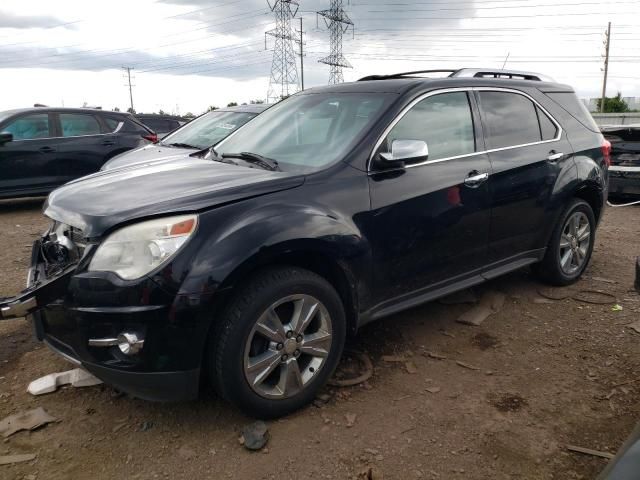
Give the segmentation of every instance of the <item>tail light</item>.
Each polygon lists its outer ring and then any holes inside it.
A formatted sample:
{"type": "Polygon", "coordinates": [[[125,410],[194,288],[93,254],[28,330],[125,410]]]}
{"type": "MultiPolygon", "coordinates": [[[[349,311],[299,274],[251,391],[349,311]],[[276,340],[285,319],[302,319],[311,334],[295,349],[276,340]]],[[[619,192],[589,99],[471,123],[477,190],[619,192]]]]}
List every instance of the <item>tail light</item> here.
{"type": "Polygon", "coordinates": [[[607,166],[607,167],[611,166],[611,155],[612,147],[611,143],[607,140],[603,139],[601,147],[602,152],[604,161],[607,166]]]}
{"type": "Polygon", "coordinates": [[[156,143],[158,140],[157,134],[155,133],[150,133],[146,135],[142,135],[143,138],[153,143],[156,143]]]}

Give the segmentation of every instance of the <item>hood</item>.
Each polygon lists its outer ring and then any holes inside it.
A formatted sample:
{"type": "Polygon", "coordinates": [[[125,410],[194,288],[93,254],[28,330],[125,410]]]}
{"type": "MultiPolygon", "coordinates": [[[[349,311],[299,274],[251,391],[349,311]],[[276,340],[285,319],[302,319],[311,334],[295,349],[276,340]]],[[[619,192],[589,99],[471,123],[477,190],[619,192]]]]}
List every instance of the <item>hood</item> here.
{"type": "Polygon", "coordinates": [[[140,148],[128,151],[114,157],[108,161],[102,166],[101,171],[108,170],[125,166],[146,164],[151,161],[180,159],[191,153],[195,152],[198,150],[165,146],[158,144],[151,144],[140,148]]]}
{"type": "Polygon", "coordinates": [[[149,216],[204,210],[248,198],[297,187],[304,182],[304,175],[283,172],[276,172],[227,164],[185,156],[179,162],[164,162],[137,167],[115,169],[97,173],[68,183],[52,192],[45,203],[44,212],[50,218],[83,230],[85,237],[97,237],[118,224],[149,216]]]}

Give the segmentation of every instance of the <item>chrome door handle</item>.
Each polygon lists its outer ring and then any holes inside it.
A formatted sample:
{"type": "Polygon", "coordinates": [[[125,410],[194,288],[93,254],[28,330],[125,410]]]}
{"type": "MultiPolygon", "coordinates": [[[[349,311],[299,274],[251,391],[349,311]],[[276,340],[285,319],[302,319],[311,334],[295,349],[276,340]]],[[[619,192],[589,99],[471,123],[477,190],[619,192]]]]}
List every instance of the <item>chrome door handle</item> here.
{"type": "Polygon", "coordinates": [[[478,173],[465,178],[464,183],[467,187],[473,188],[477,187],[489,179],[489,175],[488,173],[484,173],[480,174],[478,173]]]}
{"type": "Polygon", "coordinates": [[[556,162],[560,160],[565,157],[564,153],[560,152],[556,152],[558,153],[553,153],[548,156],[547,159],[550,162],[556,162]]]}

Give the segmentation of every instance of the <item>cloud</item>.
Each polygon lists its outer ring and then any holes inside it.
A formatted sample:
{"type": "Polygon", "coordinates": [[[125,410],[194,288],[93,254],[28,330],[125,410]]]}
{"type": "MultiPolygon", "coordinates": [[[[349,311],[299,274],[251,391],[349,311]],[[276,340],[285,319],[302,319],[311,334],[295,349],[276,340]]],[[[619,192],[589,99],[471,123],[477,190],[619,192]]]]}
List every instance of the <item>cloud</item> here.
{"type": "Polygon", "coordinates": [[[52,16],[42,15],[17,15],[13,13],[4,11],[0,11],[0,28],[24,29],[37,28],[51,28],[59,26],[64,26],[72,28],[73,22],[64,22],[57,18],[52,16]]]}

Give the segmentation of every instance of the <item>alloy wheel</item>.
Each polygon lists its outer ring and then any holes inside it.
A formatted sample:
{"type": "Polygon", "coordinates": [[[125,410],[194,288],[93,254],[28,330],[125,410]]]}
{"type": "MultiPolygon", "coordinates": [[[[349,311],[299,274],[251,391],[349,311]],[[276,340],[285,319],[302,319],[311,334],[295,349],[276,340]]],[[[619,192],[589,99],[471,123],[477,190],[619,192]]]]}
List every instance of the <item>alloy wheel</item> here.
{"type": "Polygon", "coordinates": [[[580,270],[585,264],[591,243],[591,227],[587,215],[581,211],[577,211],[568,217],[562,230],[559,246],[559,253],[560,266],[564,274],[571,276],[580,270]]]}
{"type": "Polygon", "coordinates": [[[330,316],[325,306],[314,296],[303,294],[296,294],[279,299],[267,308],[257,320],[247,340],[244,355],[244,375],[250,387],[258,394],[266,398],[275,399],[291,398],[301,392],[324,366],[332,345],[332,325],[330,316]]]}

